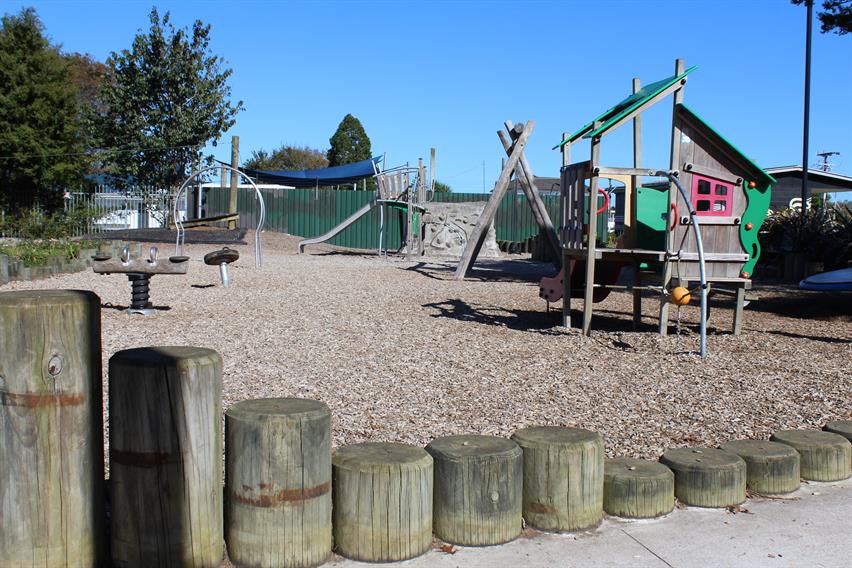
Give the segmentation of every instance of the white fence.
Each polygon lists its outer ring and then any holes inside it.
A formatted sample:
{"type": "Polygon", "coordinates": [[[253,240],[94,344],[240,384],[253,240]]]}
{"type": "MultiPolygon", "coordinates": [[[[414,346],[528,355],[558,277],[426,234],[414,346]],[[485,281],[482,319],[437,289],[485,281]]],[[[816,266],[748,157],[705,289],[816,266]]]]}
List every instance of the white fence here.
{"type": "MultiPolygon", "coordinates": [[[[65,207],[66,211],[85,207],[92,215],[87,227],[81,228],[80,233],[92,234],[115,230],[147,228],[164,228],[168,226],[172,216],[172,192],[150,188],[136,189],[125,192],[103,191],[104,188],[97,188],[95,192],[79,193],[66,192],[65,197],[65,207]]],[[[182,220],[186,219],[186,203],[184,199],[177,213],[182,220]]]]}

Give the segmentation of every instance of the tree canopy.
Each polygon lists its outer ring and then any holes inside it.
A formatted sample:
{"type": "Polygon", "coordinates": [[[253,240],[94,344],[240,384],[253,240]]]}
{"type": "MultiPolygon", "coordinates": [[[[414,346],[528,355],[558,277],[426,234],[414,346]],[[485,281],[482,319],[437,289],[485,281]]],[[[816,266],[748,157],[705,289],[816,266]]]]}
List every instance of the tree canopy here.
{"type": "Polygon", "coordinates": [[[248,169],[261,170],[295,170],[318,169],[329,167],[325,152],[305,146],[303,147],[283,145],[280,148],[273,150],[271,154],[264,149],[253,151],[251,157],[243,163],[243,167],[248,169]]]}
{"type": "Polygon", "coordinates": [[[435,179],[433,187],[433,191],[437,193],[450,193],[453,191],[449,185],[436,180],[435,179]]]}
{"type": "Polygon", "coordinates": [[[201,149],[208,143],[215,144],[235,122],[235,115],[244,108],[241,100],[232,106],[227,78],[233,73],[230,69],[223,69],[223,60],[211,53],[209,47],[210,26],[196,20],[190,29],[175,29],[167,12],[161,20],[155,7],[150,13],[150,30],[137,34],[130,48],[111,54],[107,61],[109,76],[102,91],[103,111],[96,119],[104,160],[116,185],[145,185],[163,189],[175,187],[185,179],[192,164],[201,159],[201,149]]]}
{"type": "MultiPolygon", "coordinates": [[[[852,0],[824,0],[821,6],[823,10],[817,14],[821,24],[821,32],[824,33],[834,32],[838,35],[843,35],[852,32],[852,0]]],[[[792,0],[793,3],[798,5],[812,2],[814,0],[792,0]]]]}
{"type": "Polygon", "coordinates": [[[78,94],[75,83],[70,79],[68,63],[44,35],[43,26],[33,8],[25,8],[17,15],[3,15],[0,31],[0,157],[0,205],[14,211],[37,204],[50,210],[61,207],[63,189],[79,184],[89,162],[81,136],[78,94]]]}
{"type": "Polygon", "coordinates": [[[328,160],[330,166],[337,166],[361,161],[372,158],[371,143],[360,121],[351,114],[347,114],[340,123],[337,129],[329,141],[328,160]]]}

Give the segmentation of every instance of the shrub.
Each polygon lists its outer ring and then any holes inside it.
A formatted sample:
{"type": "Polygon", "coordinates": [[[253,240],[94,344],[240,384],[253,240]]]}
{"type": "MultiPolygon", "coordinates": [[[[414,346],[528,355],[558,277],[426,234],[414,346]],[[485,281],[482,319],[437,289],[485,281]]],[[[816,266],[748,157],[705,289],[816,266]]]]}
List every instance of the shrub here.
{"type": "Polygon", "coordinates": [[[802,253],[808,256],[811,261],[822,262],[826,270],[852,266],[852,208],[846,204],[812,207],[803,214],[800,210],[787,209],[770,214],[766,219],[761,229],[760,240],[762,246],[767,250],[784,253],[802,253]]]}

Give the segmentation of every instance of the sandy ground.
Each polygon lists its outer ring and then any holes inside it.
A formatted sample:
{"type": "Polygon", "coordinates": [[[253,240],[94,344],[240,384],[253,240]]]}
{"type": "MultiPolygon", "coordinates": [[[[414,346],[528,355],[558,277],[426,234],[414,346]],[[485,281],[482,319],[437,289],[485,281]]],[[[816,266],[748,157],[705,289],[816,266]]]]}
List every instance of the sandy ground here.
{"type": "MultiPolygon", "coordinates": [[[[518,257],[481,265],[464,283],[451,280],[454,263],[418,263],[320,246],[297,256],[295,237],[265,232],[263,268],[254,268],[252,245],[237,246],[243,257],[231,268],[232,286],[220,287],[217,268],[204,265],[200,257],[219,245],[190,245],[191,265],[186,276],[157,276],[152,281],[152,302],[159,308],[152,317],[128,316],[123,310],[131,300],[127,280],[123,275],[99,276],[90,271],[33,282],[15,282],[0,287],[0,291],[33,288],[90,288],[102,298],[104,362],[119,349],[156,345],[192,345],[213,348],[224,356],[224,406],[243,399],[266,397],[309,397],[325,401],[333,411],[334,445],[371,440],[403,441],[423,445],[436,436],[459,433],[508,434],[523,426],[544,424],[578,426],[602,433],[608,454],[655,458],[667,447],[719,443],[733,438],[766,437],[777,428],[820,427],[826,420],[852,418],[852,299],[848,296],[810,294],[777,288],[753,290],[741,337],[730,336],[731,302],[714,304],[708,341],[710,357],[698,359],[697,307],[682,310],[683,334],[662,339],[655,333],[657,301],[645,300],[645,326],[636,332],[630,325],[631,296],[618,292],[597,306],[592,339],[559,327],[560,315],[556,308],[547,313],[537,294],[537,277],[550,273],[550,268],[518,257]]],[[[162,255],[172,248],[161,244],[162,255]]]]}

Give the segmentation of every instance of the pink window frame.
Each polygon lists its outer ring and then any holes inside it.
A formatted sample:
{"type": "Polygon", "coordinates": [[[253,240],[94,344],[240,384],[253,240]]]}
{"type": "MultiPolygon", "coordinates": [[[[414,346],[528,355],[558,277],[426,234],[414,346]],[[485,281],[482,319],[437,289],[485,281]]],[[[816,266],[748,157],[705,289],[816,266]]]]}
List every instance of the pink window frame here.
{"type": "Polygon", "coordinates": [[[693,174],[692,179],[691,199],[693,205],[696,209],[696,216],[710,216],[727,217],[732,215],[733,195],[733,185],[713,178],[693,174]],[[699,181],[707,181],[710,185],[710,194],[699,194],[699,181]],[[702,211],[698,207],[698,202],[710,200],[710,209],[702,211]],[[716,186],[726,187],[726,195],[716,195],[716,186]],[[724,202],[724,209],[718,211],[713,208],[716,202],[724,202]]]}

